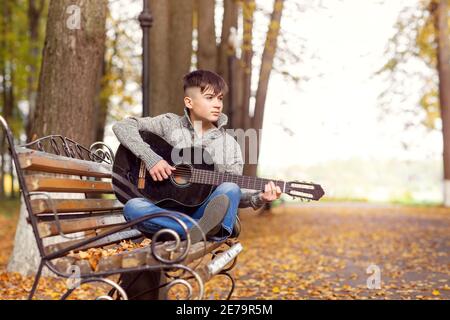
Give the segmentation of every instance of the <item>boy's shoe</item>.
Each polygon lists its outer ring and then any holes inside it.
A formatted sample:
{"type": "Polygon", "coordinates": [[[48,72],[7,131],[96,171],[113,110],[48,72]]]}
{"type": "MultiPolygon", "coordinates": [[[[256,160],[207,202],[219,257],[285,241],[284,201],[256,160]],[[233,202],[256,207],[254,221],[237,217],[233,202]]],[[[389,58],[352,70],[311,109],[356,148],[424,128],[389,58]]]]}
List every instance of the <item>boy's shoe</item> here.
{"type": "Polygon", "coordinates": [[[222,222],[228,209],[230,203],[229,198],[225,195],[220,195],[213,198],[207,205],[205,209],[202,217],[197,221],[198,225],[194,225],[189,232],[191,240],[191,244],[198,242],[203,240],[202,232],[206,235],[222,222]]]}
{"type": "Polygon", "coordinates": [[[236,220],[236,221],[233,228],[232,232],[230,236],[230,238],[236,238],[240,235],[241,231],[241,223],[239,218],[237,215],[236,220]]]}

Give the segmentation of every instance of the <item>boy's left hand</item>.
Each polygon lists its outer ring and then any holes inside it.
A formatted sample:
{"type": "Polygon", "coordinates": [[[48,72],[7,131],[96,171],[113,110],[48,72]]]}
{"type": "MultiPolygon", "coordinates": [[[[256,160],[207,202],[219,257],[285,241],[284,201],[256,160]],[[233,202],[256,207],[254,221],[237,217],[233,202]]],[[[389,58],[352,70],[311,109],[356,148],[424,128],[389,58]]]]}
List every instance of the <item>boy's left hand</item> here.
{"type": "Polygon", "coordinates": [[[264,193],[261,194],[261,199],[266,202],[271,202],[275,200],[280,198],[282,192],[281,191],[280,187],[275,185],[276,184],[272,181],[269,182],[269,183],[265,185],[265,189],[264,193]]]}

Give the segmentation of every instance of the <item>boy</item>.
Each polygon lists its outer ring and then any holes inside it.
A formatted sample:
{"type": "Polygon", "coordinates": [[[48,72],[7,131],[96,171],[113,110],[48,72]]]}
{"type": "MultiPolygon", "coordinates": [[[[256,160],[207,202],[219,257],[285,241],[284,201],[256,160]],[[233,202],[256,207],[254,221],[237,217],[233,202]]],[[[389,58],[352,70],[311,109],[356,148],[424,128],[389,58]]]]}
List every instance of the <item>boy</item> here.
{"type": "MultiPolygon", "coordinates": [[[[194,146],[199,141],[211,155],[219,172],[227,172],[242,175],[243,163],[241,152],[239,145],[232,136],[226,133],[224,127],[229,119],[222,113],[223,105],[223,97],[228,88],[224,80],[214,72],[203,70],[196,70],[184,76],[184,116],[168,113],[153,117],[142,118],[130,117],[115,124],[113,130],[119,141],[145,163],[146,167],[154,181],[168,179],[175,168],[170,165],[152,150],[140,137],[139,131],[149,131],[162,137],[174,146],[181,148],[194,146]]],[[[265,186],[265,192],[259,192],[241,190],[237,184],[227,182],[219,185],[203,204],[191,217],[197,221],[198,225],[193,227],[191,222],[186,219],[182,219],[188,226],[192,243],[202,240],[202,231],[211,241],[221,241],[232,235],[238,209],[251,206],[256,210],[265,204],[279,198],[282,192],[272,181],[265,186]]],[[[146,214],[166,212],[173,212],[161,208],[144,198],[135,198],[128,201],[124,208],[124,215],[127,220],[132,220],[146,214]]],[[[177,231],[180,235],[184,233],[180,225],[168,218],[153,218],[138,225],[139,230],[148,234],[153,234],[163,228],[171,228],[177,231]]]]}

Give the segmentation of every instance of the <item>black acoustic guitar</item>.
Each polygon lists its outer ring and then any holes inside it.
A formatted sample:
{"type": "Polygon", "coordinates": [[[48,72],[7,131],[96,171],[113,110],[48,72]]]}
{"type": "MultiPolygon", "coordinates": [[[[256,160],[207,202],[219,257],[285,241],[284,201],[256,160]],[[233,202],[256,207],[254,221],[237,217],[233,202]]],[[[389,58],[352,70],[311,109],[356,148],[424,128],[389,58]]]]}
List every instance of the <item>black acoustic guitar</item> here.
{"type": "Polygon", "coordinates": [[[114,192],[120,202],[125,203],[131,198],[142,197],[149,199],[160,207],[189,214],[193,213],[202,204],[218,185],[224,182],[232,182],[244,188],[264,191],[265,184],[272,180],[280,188],[282,192],[292,196],[310,200],[319,200],[324,194],[322,187],[317,184],[294,181],[289,182],[218,172],[209,154],[202,148],[194,147],[177,149],[172,146],[160,136],[149,132],[140,132],[142,138],[151,148],[155,152],[175,168],[170,178],[162,181],[154,181],[146,169],[144,163],[123,145],[118,148],[113,166],[113,175],[112,182],[114,192]]]}

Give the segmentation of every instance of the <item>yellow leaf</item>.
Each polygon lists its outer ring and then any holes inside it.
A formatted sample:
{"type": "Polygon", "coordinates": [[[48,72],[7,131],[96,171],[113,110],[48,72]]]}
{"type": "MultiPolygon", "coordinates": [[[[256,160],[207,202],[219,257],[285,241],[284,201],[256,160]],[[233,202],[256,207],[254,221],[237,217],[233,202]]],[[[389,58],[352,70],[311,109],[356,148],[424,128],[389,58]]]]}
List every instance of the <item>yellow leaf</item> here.
{"type": "Polygon", "coordinates": [[[89,254],[87,252],[81,251],[80,253],[79,251],[79,256],[81,259],[85,259],[89,258],[89,254]]]}
{"type": "Polygon", "coordinates": [[[434,290],[432,293],[432,295],[437,296],[441,295],[440,294],[439,290],[434,290]]]}
{"type": "Polygon", "coordinates": [[[272,293],[279,293],[280,292],[280,288],[278,287],[273,287],[272,291],[274,292],[272,293]]]}

